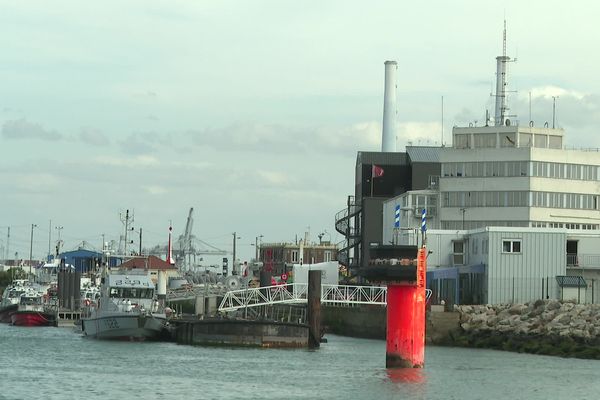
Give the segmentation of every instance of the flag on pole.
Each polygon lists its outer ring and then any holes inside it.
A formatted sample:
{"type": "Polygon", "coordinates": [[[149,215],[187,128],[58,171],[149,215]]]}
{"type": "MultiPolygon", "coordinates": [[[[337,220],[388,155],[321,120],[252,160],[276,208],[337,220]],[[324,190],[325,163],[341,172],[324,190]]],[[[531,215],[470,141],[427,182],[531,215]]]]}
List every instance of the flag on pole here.
{"type": "Polygon", "coordinates": [[[372,165],[372,178],[375,178],[380,177],[384,175],[384,171],[382,167],[376,165],[372,165]]]}

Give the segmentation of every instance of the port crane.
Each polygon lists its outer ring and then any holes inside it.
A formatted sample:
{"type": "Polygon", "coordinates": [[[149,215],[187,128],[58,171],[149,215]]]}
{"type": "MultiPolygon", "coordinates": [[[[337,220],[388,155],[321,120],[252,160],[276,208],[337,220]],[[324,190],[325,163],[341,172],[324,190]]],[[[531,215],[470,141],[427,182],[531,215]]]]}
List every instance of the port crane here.
{"type": "Polygon", "coordinates": [[[202,240],[195,237],[192,232],[194,223],[193,216],[194,207],[191,207],[189,211],[184,232],[177,240],[175,253],[176,263],[180,268],[181,270],[190,271],[197,263],[196,256],[210,255],[217,256],[226,256],[227,252],[216,247],[202,240]]]}

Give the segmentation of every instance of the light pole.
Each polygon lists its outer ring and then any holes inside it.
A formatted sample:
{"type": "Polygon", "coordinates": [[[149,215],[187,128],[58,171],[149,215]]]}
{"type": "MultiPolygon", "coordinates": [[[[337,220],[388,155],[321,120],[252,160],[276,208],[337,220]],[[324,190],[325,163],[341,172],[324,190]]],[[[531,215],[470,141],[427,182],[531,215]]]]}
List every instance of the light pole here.
{"type": "Polygon", "coordinates": [[[61,226],[55,226],[56,231],[57,229],[58,235],[58,241],[62,240],[61,239],[61,230],[65,227],[61,226]]]}
{"type": "Polygon", "coordinates": [[[241,237],[237,237],[237,233],[235,232],[232,233],[233,237],[233,258],[232,275],[238,275],[237,267],[236,262],[236,241],[237,239],[241,239],[241,237]]]}
{"type": "Polygon", "coordinates": [[[263,235],[260,235],[255,238],[255,261],[259,261],[259,239],[263,240],[262,239],[263,235]]]}
{"type": "Polygon", "coordinates": [[[33,236],[34,228],[38,226],[36,224],[32,224],[31,227],[30,247],[29,262],[29,275],[31,275],[32,271],[31,271],[32,253],[33,240],[33,236]]]}
{"type": "Polygon", "coordinates": [[[61,239],[61,232],[64,227],[62,226],[55,226],[56,231],[57,229],[58,235],[57,244],[55,250],[55,258],[59,258],[58,257],[60,253],[61,239]]]}

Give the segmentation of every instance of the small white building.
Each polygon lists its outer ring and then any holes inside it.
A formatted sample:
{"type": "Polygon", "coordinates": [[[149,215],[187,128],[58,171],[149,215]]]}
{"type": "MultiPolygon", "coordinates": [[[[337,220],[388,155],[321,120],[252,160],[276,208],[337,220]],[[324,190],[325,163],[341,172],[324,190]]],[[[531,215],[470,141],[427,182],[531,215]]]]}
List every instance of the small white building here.
{"type": "MultiPolygon", "coordinates": [[[[471,230],[427,230],[428,261],[427,286],[433,290],[432,303],[439,303],[442,299],[448,304],[479,304],[522,303],[544,298],[560,299],[565,300],[570,299],[583,303],[599,302],[600,258],[600,250],[600,232],[578,231],[563,229],[507,227],[488,227],[471,230]]],[[[411,243],[421,243],[421,232],[416,240],[412,230],[410,238],[403,237],[411,243]]]]}
{"type": "Polygon", "coordinates": [[[321,284],[337,285],[339,281],[339,263],[336,261],[331,261],[327,262],[310,264],[293,264],[293,282],[307,284],[309,271],[316,270],[321,271],[321,284]]]}

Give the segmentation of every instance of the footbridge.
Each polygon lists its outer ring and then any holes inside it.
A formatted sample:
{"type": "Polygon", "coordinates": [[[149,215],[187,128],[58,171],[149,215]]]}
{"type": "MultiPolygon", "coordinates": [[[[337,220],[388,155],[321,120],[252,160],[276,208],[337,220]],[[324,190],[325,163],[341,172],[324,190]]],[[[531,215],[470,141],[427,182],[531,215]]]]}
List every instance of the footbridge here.
{"type": "MultiPolygon", "coordinates": [[[[228,291],[224,296],[219,308],[220,312],[234,311],[242,308],[266,306],[276,304],[307,303],[308,283],[293,283],[287,284],[255,288],[251,288],[228,291]]],[[[368,286],[334,285],[322,284],[321,289],[321,303],[330,305],[345,306],[365,304],[386,306],[387,302],[387,286],[368,286]]],[[[427,300],[431,295],[431,290],[427,290],[427,300]]]]}

